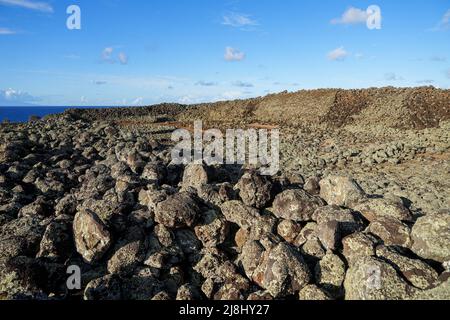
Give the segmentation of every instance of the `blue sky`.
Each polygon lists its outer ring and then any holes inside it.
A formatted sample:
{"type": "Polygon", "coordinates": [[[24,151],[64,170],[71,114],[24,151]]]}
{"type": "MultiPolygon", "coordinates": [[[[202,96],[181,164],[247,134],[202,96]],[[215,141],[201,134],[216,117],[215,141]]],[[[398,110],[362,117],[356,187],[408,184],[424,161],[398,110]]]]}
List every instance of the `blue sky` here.
{"type": "Polygon", "coordinates": [[[444,88],[450,88],[450,0],[374,0],[370,1],[306,0],[82,0],[0,0],[0,105],[131,105],[143,105],[165,102],[192,103],[250,97],[281,91],[328,87],[352,88],[389,86],[410,86],[431,85],[444,88]],[[381,8],[382,23],[380,30],[370,30],[366,25],[366,10],[371,4],[381,8]],[[70,30],[66,27],[67,7],[74,4],[81,8],[81,30],[70,30]]]}

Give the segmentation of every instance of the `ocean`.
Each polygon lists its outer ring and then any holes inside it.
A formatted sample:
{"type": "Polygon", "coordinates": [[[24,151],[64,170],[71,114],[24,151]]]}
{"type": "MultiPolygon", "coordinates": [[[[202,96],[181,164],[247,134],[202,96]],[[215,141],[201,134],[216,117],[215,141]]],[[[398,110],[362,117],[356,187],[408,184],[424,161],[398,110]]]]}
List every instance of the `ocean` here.
{"type": "MultiPolygon", "coordinates": [[[[6,119],[12,122],[18,123],[19,122],[27,122],[32,115],[42,117],[50,114],[54,114],[63,113],[65,110],[73,108],[87,108],[85,107],[60,107],[38,106],[31,107],[0,107],[0,123],[6,119]]],[[[110,108],[108,107],[94,107],[97,108],[110,108]]]]}

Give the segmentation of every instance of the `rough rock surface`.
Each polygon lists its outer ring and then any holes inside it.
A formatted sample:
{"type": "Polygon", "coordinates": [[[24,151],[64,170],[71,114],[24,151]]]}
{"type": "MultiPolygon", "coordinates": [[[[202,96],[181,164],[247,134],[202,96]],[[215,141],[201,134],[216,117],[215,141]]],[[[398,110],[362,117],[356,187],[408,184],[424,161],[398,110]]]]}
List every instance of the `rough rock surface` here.
{"type": "Polygon", "coordinates": [[[273,203],[273,211],[275,216],[279,218],[291,220],[301,222],[306,222],[311,220],[313,214],[316,209],[324,204],[322,200],[318,198],[312,196],[303,190],[287,190],[282,193],[277,195],[273,203]]]}
{"type": "Polygon", "coordinates": [[[432,214],[419,218],[412,229],[411,236],[413,242],[412,249],[415,253],[424,258],[435,260],[441,262],[446,262],[450,260],[450,213],[446,212],[441,212],[443,213],[432,214]]]}
{"type": "Polygon", "coordinates": [[[0,129],[0,299],[172,300],[177,299],[271,300],[276,299],[450,299],[449,218],[450,129],[447,91],[427,88],[413,89],[385,88],[353,91],[329,90],[271,95],[265,98],[196,106],[162,105],[149,108],[102,110],[76,110],[23,124],[1,124],[0,129]],[[258,166],[241,165],[177,165],[172,162],[170,132],[178,127],[188,127],[193,119],[203,119],[208,127],[241,128],[270,125],[280,125],[280,172],[271,177],[257,175],[258,166]],[[81,274],[81,290],[67,290],[67,266],[79,266],[81,274]],[[391,109],[390,103],[403,105],[391,109]]]}
{"type": "Polygon", "coordinates": [[[344,284],[345,288],[345,297],[349,300],[396,300],[407,299],[411,289],[409,285],[400,277],[392,266],[381,260],[374,257],[367,256],[360,259],[350,267],[347,272],[344,284]]]}
{"type": "Polygon", "coordinates": [[[188,226],[189,227],[193,225],[197,216],[199,212],[198,206],[195,200],[187,193],[178,193],[159,203],[158,204],[155,210],[155,221],[167,227],[176,228],[184,227],[188,226]]]}
{"type": "Polygon", "coordinates": [[[267,290],[273,297],[277,298],[294,294],[300,290],[309,282],[310,276],[310,272],[301,255],[288,245],[283,243],[281,243],[263,253],[263,256],[261,261],[253,273],[252,279],[263,288],[267,290]]]}
{"type": "Polygon", "coordinates": [[[330,205],[334,205],[351,207],[356,204],[363,199],[364,199],[365,195],[364,191],[361,188],[354,180],[348,177],[336,176],[331,175],[323,179],[319,182],[320,186],[320,196],[330,205]]]}
{"type": "Polygon", "coordinates": [[[73,230],[76,247],[78,251],[88,263],[93,263],[101,259],[109,248],[112,241],[111,236],[105,225],[102,222],[95,213],[88,211],[81,211],[76,214],[73,223],[73,230]]]}

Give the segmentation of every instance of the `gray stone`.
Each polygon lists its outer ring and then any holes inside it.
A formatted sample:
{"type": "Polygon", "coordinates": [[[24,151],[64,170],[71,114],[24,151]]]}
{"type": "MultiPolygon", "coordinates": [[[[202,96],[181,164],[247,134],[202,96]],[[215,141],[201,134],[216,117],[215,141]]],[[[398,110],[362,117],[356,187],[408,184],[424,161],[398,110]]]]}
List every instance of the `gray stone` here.
{"type": "Polygon", "coordinates": [[[199,208],[196,202],[189,193],[179,193],[174,195],[167,198],[166,200],[159,203],[158,204],[155,211],[155,221],[167,227],[174,228],[187,227],[193,226],[199,212],[199,208]]]}
{"type": "Polygon", "coordinates": [[[363,233],[359,232],[348,236],[343,239],[343,253],[349,265],[353,265],[359,258],[367,256],[375,256],[375,248],[377,244],[377,240],[373,236],[363,233]]]}
{"type": "Polygon", "coordinates": [[[394,265],[399,272],[415,287],[421,289],[426,289],[431,287],[437,282],[439,274],[430,266],[421,260],[409,258],[401,254],[392,248],[384,246],[380,246],[376,248],[376,252],[377,256],[384,259],[394,265]]]}
{"type": "Polygon", "coordinates": [[[346,300],[399,300],[408,299],[413,291],[411,287],[398,275],[396,270],[389,264],[375,257],[362,257],[352,264],[347,272],[344,283],[346,300]]]}
{"type": "Polygon", "coordinates": [[[320,196],[330,205],[335,205],[340,206],[351,207],[366,197],[365,193],[355,180],[351,178],[342,176],[336,176],[330,175],[320,181],[320,196]]]}
{"type": "Polygon", "coordinates": [[[262,176],[252,171],[244,174],[236,185],[235,189],[239,190],[239,195],[242,200],[247,206],[251,206],[260,209],[266,207],[272,199],[273,193],[273,186],[271,181],[266,176],[262,176]]]}
{"type": "Polygon", "coordinates": [[[252,279],[260,286],[265,289],[275,298],[279,298],[294,294],[300,291],[303,287],[307,285],[310,280],[310,272],[300,253],[290,246],[284,243],[280,243],[273,248],[266,251],[263,255],[261,262],[254,272],[252,279]]]}
{"type": "Polygon", "coordinates": [[[412,216],[409,210],[405,207],[400,199],[375,198],[371,199],[367,199],[352,208],[359,212],[368,220],[373,221],[381,217],[386,217],[395,218],[401,221],[412,221],[412,216]]]}
{"type": "Polygon", "coordinates": [[[308,221],[312,221],[312,216],[315,210],[319,207],[324,205],[324,203],[321,199],[312,196],[303,190],[287,190],[282,193],[277,195],[273,203],[273,212],[275,216],[279,218],[291,220],[299,222],[308,221]]]}
{"type": "Polygon", "coordinates": [[[383,240],[384,244],[388,246],[395,245],[408,248],[411,246],[410,231],[409,227],[396,218],[386,217],[380,217],[375,220],[369,225],[368,231],[377,236],[383,240]]]}
{"type": "Polygon", "coordinates": [[[411,250],[421,257],[427,259],[431,259],[443,263],[450,261],[450,214],[445,212],[440,213],[430,214],[418,219],[412,229],[411,236],[413,242],[411,250]]]}
{"type": "Polygon", "coordinates": [[[106,227],[96,214],[90,211],[79,211],[74,218],[73,227],[74,237],[77,250],[82,256],[87,263],[94,263],[101,259],[109,248],[112,242],[111,236],[106,227]]]}
{"type": "Polygon", "coordinates": [[[260,218],[260,214],[258,210],[252,207],[246,206],[242,201],[235,200],[229,201],[222,204],[220,208],[226,220],[236,224],[242,228],[249,229],[251,226],[254,220],[260,218]]]}

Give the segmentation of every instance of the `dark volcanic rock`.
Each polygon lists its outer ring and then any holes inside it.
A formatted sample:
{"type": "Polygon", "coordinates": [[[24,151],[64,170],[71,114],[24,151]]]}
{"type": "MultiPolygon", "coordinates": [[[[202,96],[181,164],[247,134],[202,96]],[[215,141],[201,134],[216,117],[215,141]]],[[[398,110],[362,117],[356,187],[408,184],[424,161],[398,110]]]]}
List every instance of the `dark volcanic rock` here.
{"type": "Polygon", "coordinates": [[[294,294],[302,289],[310,280],[310,272],[300,253],[290,246],[283,243],[281,243],[268,250],[264,253],[260,262],[253,273],[252,279],[259,285],[270,293],[275,298],[285,297],[294,294]]]}
{"type": "Polygon", "coordinates": [[[94,263],[101,259],[109,248],[112,242],[111,236],[105,225],[102,222],[95,213],[88,211],[79,211],[74,218],[73,227],[74,237],[77,250],[88,263],[94,263]]]}
{"type": "Polygon", "coordinates": [[[199,212],[199,208],[196,201],[192,197],[189,193],[179,193],[172,196],[168,197],[168,199],[159,203],[158,204],[155,211],[155,221],[165,226],[173,228],[188,227],[193,226],[199,212]]]}
{"type": "Polygon", "coordinates": [[[273,187],[272,183],[267,176],[262,176],[254,172],[248,172],[244,174],[236,185],[235,188],[239,190],[239,195],[242,200],[247,206],[251,206],[260,209],[265,207],[271,202],[273,195],[273,187]]]}
{"type": "Polygon", "coordinates": [[[319,207],[326,204],[320,199],[312,196],[303,190],[288,190],[278,195],[277,195],[273,203],[273,212],[276,217],[300,222],[304,221],[308,221],[312,220],[313,212],[319,207]]]}

